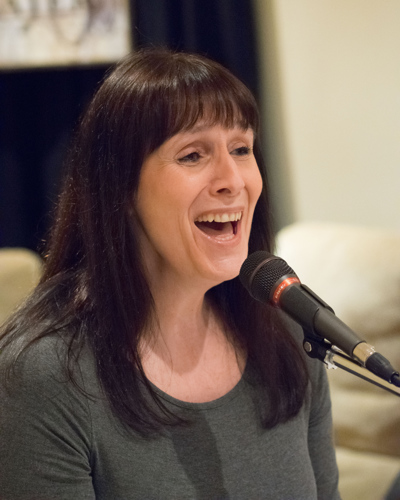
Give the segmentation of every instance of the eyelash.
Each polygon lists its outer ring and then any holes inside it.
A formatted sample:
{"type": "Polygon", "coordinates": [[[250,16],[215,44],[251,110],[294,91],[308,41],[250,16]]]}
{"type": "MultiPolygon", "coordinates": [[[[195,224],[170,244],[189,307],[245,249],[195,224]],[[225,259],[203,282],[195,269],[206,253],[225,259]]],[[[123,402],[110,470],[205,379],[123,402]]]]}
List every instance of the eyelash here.
{"type": "Polygon", "coordinates": [[[252,151],[252,148],[246,146],[242,146],[242,147],[237,148],[232,152],[237,152],[235,153],[239,156],[245,156],[249,155],[252,151]]]}
{"type": "Polygon", "coordinates": [[[184,163],[196,163],[201,157],[201,155],[197,152],[192,152],[179,159],[179,162],[184,163]],[[196,156],[196,158],[193,157],[196,156]]]}
{"type": "MultiPolygon", "coordinates": [[[[192,152],[179,159],[179,162],[184,163],[194,163],[198,162],[201,158],[201,154],[196,151],[192,152]],[[195,156],[196,158],[193,157],[195,156]]],[[[244,146],[234,149],[231,154],[235,154],[235,156],[245,156],[249,155],[252,151],[252,148],[245,146],[244,146]]]]}

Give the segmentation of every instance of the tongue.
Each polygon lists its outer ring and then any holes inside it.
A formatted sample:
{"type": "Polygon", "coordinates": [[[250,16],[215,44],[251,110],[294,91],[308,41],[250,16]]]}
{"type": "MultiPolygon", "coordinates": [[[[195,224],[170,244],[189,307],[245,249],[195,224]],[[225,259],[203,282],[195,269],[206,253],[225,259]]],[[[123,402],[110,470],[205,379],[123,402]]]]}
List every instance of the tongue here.
{"type": "Polygon", "coordinates": [[[233,228],[231,222],[222,223],[214,222],[196,222],[196,226],[209,236],[215,237],[219,236],[223,236],[233,234],[233,228]]]}

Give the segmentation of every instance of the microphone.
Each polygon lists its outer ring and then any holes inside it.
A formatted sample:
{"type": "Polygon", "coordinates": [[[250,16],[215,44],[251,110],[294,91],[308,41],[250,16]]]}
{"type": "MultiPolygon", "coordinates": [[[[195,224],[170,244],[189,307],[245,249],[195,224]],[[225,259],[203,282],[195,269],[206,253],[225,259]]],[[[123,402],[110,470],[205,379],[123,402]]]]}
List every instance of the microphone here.
{"type": "Polygon", "coordinates": [[[239,276],[241,282],[253,298],[264,303],[269,303],[281,309],[285,312],[305,329],[333,344],[370,371],[379,377],[400,388],[400,379],[399,372],[395,371],[388,360],[362,339],[335,315],[333,310],[309,288],[301,282],[291,267],[282,259],[265,251],[257,251],[249,256],[242,265],[239,276]]]}

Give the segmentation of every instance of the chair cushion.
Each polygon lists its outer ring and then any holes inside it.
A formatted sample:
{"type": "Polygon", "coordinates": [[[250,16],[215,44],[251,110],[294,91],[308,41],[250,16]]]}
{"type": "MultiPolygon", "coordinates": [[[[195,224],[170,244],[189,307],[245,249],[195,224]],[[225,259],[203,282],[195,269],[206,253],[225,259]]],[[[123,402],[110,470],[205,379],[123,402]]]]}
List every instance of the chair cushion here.
{"type": "MultiPolygon", "coordinates": [[[[277,253],[292,267],[303,283],[307,285],[335,310],[336,315],[388,359],[396,369],[400,369],[400,233],[379,229],[324,223],[297,223],[280,230],[277,239],[277,253]]],[[[400,398],[340,369],[328,371],[331,389],[334,430],[340,476],[339,486],[343,500],[374,500],[382,497],[400,470],[400,398]]]]}
{"type": "Polygon", "coordinates": [[[26,249],[20,248],[0,248],[0,325],[7,317],[24,299],[38,282],[42,271],[42,262],[40,257],[36,253],[26,249]]]}

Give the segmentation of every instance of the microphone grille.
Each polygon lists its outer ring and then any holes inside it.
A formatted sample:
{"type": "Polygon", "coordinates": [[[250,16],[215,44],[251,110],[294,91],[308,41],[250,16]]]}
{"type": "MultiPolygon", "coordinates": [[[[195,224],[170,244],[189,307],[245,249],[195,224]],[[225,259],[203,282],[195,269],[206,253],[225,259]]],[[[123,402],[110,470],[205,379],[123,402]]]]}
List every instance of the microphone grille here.
{"type": "Polygon", "coordinates": [[[279,281],[285,276],[290,275],[296,275],[292,268],[282,259],[265,251],[257,251],[250,255],[244,262],[241,268],[239,276],[240,280],[252,297],[260,301],[265,302],[269,300],[271,292],[279,281]]]}

